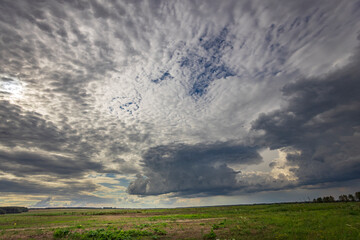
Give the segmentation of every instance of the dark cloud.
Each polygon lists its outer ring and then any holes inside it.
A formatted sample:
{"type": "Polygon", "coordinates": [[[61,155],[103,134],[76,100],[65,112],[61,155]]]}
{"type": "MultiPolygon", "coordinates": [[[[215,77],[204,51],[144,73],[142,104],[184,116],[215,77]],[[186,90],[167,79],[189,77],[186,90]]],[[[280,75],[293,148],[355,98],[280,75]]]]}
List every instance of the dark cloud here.
{"type": "Polygon", "coordinates": [[[188,195],[197,194],[214,195],[225,194],[232,191],[238,190],[238,184],[236,178],[238,172],[228,166],[228,164],[256,164],[261,162],[261,156],[257,153],[256,149],[227,143],[185,145],[181,144],[155,147],[148,150],[143,156],[144,176],[138,174],[136,180],[130,183],[128,190],[129,194],[146,195],[156,195],[173,192],[177,195],[188,195]]]}
{"type": "MultiPolygon", "coordinates": [[[[85,181],[86,174],[91,172],[102,173],[135,173],[137,170],[132,163],[121,161],[115,161],[116,166],[111,168],[107,167],[105,162],[93,162],[94,155],[100,151],[98,147],[103,148],[108,147],[111,152],[107,155],[109,158],[118,159],[117,155],[129,151],[127,147],[122,144],[116,136],[106,135],[108,134],[98,135],[105,130],[100,128],[97,130],[89,129],[84,134],[80,134],[79,130],[68,124],[66,117],[60,125],[45,119],[47,117],[38,113],[26,110],[19,106],[3,99],[0,104],[0,146],[5,147],[0,150],[0,192],[5,194],[9,193],[26,194],[50,194],[54,196],[67,195],[73,197],[81,192],[94,192],[98,186],[90,181],[85,181]],[[51,176],[51,178],[45,179],[43,184],[32,180],[40,178],[38,176],[51,176]],[[1,173],[11,174],[21,178],[16,180],[12,179],[8,179],[6,175],[1,176],[1,173]],[[60,187],[51,185],[60,182],[62,183],[60,187]],[[73,182],[71,179],[77,179],[73,182]]],[[[76,202],[81,206],[80,202],[86,203],[95,199],[85,200],[87,195],[76,202]]],[[[109,203],[107,199],[104,200],[100,199],[99,202],[109,203]]]]}
{"type": "Polygon", "coordinates": [[[8,83],[13,82],[15,81],[11,78],[3,77],[1,77],[1,82],[8,83]]]}
{"type": "Polygon", "coordinates": [[[44,151],[52,151],[59,154],[64,153],[72,154],[76,153],[81,155],[86,161],[85,152],[88,156],[92,154],[90,143],[80,142],[83,137],[78,134],[77,130],[65,122],[60,125],[55,122],[46,120],[46,117],[36,112],[26,110],[20,106],[5,100],[2,100],[0,106],[0,118],[5,120],[0,123],[0,143],[5,146],[10,147],[37,148],[44,151]]]}
{"type": "Polygon", "coordinates": [[[2,100],[0,103],[0,118],[5,120],[0,122],[0,143],[9,147],[21,146],[36,147],[49,150],[59,150],[66,142],[66,140],[57,127],[52,122],[46,121],[39,113],[27,111],[20,106],[13,104],[8,101],[2,100]]]}
{"type": "Polygon", "coordinates": [[[50,185],[43,183],[25,180],[26,179],[18,180],[10,180],[2,179],[0,174],[0,193],[4,195],[11,193],[16,194],[42,195],[47,194],[52,195],[52,197],[47,197],[45,200],[44,198],[30,207],[40,207],[63,206],[85,206],[93,204],[114,204],[114,199],[110,198],[96,196],[92,194],[87,194],[87,192],[93,192],[97,190],[98,186],[94,184],[89,181],[80,182],[68,181],[62,181],[62,186],[58,184],[56,185],[50,185]],[[70,204],[60,204],[65,201],[71,201],[70,204]]]}
{"type": "Polygon", "coordinates": [[[52,155],[48,153],[43,154],[36,152],[32,152],[18,151],[14,150],[10,152],[0,151],[0,169],[9,173],[12,173],[16,175],[29,175],[46,174],[72,176],[70,177],[80,176],[89,171],[101,171],[103,167],[101,164],[95,163],[88,161],[81,161],[78,156],[74,157],[75,159],[59,155],[52,155]]]}
{"type": "Polygon", "coordinates": [[[103,146],[107,145],[110,151],[109,156],[113,156],[115,160],[119,154],[129,151],[127,147],[123,145],[111,136],[104,135],[100,136],[99,131],[93,130],[87,132],[86,135],[80,135],[78,131],[68,124],[65,117],[61,125],[45,120],[45,116],[34,112],[28,111],[19,106],[3,100],[0,105],[0,118],[5,120],[0,122],[0,144],[9,148],[0,151],[0,170],[19,176],[49,174],[61,177],[81,177],[86,173],[93,171],[106,173],[111,172],[134,173],[136,170],[132,164],[123,162],[117,165],[117,169],[109,169],[102,163],[97,163],[92,161],[92,156],[99,151],[95,144],[101,141],[103,146]]]}
{"type": "Polygon", "coordinates": [[[272,149],[282,149],[288,152],[287,162],[288,166],[294,166],[293,171],[299,179],[299,185],[305,185],[358,179],[360,175],[360,127],[360,96],[359,92],[360,86],[360,55],[358,54],[351,59],[351,63],[344,67],[333,72],[319,77],[300,80],[285,86],[283,92],[287,105],[280,109],[267,114],[263,114],[253,123],[252,128],[264,132],[257,138],[257,142],[272,149]]]}
{"type": "Polygon", "coordinates": [[[18,194],[29,194],[38,195],[47,194],[61,196],[75,196],[80,195],[84,192],[92,192],[98,189],[97,185],[89,181],[83,181],[83,182],[67,180],[63,180],[60,182],[55,179],[51,179],[57,184],[51,184],[50,179],[37,179],[41,181],[32,180],[24,178],[18,179],[9,179],[3,178],[0,174],[0,192],[3,194],[13,193],[18,194]]]}

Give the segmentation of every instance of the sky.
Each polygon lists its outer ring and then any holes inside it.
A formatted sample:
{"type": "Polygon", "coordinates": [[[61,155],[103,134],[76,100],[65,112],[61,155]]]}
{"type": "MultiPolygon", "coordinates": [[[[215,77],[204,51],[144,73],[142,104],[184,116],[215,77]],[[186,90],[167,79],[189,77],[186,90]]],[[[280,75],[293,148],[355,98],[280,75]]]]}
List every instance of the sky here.
{"type": "Polygon", "coordinates": [[[165,1],[158,0],[130,1],[24,1],[0,0],[0,206],[19,205],[31,207],[102,206],[131,208],[196,206],[305,201],[321,196],[347,194],[360,191],[360,0],[251,0],[165,1]]]}

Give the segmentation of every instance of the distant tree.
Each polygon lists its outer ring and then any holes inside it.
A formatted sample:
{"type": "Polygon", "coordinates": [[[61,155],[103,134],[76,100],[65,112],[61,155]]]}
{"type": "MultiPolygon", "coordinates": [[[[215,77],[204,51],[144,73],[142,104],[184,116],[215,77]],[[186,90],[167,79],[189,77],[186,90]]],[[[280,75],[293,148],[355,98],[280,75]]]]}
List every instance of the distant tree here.
{"type": "Polygon", "coordinates": [[[339,197],[339,201],[344,202],[348,202],[349,200],[347,195],[340,195],[339,197]]]}
{"type": "Polygon", "coordinates": [[[3,214],[7,213],[6,212],[6,211],[0,208],[0,215],[3,214]]]}
{"type": "Polygon", "coordinates": [[[351,194],[348,195],[348,200],[351,201],[355,201],[355,197],[351,194]]]}
{"type": "Polygon", "coordinates": [[[27,212],[28,210],[27,208],[23,207],[0,207],[0,211],[3,212],[5,212],[7,214],[12,213],[16,213],[27,212]]]}
{"type": "Polygon", "coordinates": [[[355,195],[356,200],[359,201],[360,201],[360,192],[356,192],[355,195]]]}
{"type": "Polygon", "coordinates": [[[334,202],[335,200],[333,196],[326,196],[324,197],[323,197],[322,201],[325,202],[334,202]]]}
{"type": "Polygon", "coordinates": [[[318,203],[322,203],[323,201],[324,200],[320,197],[318,197],[317,200],[318,203]]]}

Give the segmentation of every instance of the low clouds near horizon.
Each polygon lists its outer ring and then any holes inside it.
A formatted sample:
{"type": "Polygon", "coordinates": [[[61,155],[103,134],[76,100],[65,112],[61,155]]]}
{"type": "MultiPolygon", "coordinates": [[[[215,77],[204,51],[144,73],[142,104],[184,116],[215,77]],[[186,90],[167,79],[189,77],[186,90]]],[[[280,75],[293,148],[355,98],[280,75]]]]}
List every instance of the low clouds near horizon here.
{"type": "Polygon", "coordinates": [[[360,62],[360,5],[358,1],[184,1],[180,2],[158,1],[52,1],[40,2],[18,1],[3,1],[0,7],[0,53],[0,205],[16,201],[30,206],[90,206],[101,205],[152,206],[170,206],[191,205],[200,198],[201,203],[224,204],[226,197],[269,192],[293,191],[294,195],[302,189],[325,189],[359,180],[360,172],[359,146],[360,140],[360,99],[358,95],[360,73],[358,69],[360,62]]]}

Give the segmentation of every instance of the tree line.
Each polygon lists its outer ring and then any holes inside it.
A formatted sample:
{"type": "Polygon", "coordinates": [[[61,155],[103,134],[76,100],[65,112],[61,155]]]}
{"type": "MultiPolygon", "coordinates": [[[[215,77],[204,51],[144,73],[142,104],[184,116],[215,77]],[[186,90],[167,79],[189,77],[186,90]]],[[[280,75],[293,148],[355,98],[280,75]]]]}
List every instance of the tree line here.
{"type": "Polygon", "coordinates": [[[28,212],[28,208],[24,207],[0,207],[0,214],[18,213],[27,212],[28,212]]]}
{"type": "Polygon", "coordinates": [[[340,195],[337,200],[332,196],[327,196],[315,198],[314,197],[313,202],[318,203],[335,202],[349,202],[360,201],[360,192],[356,192],[353,196],[353,194],[344,195],[340,195]]]}

